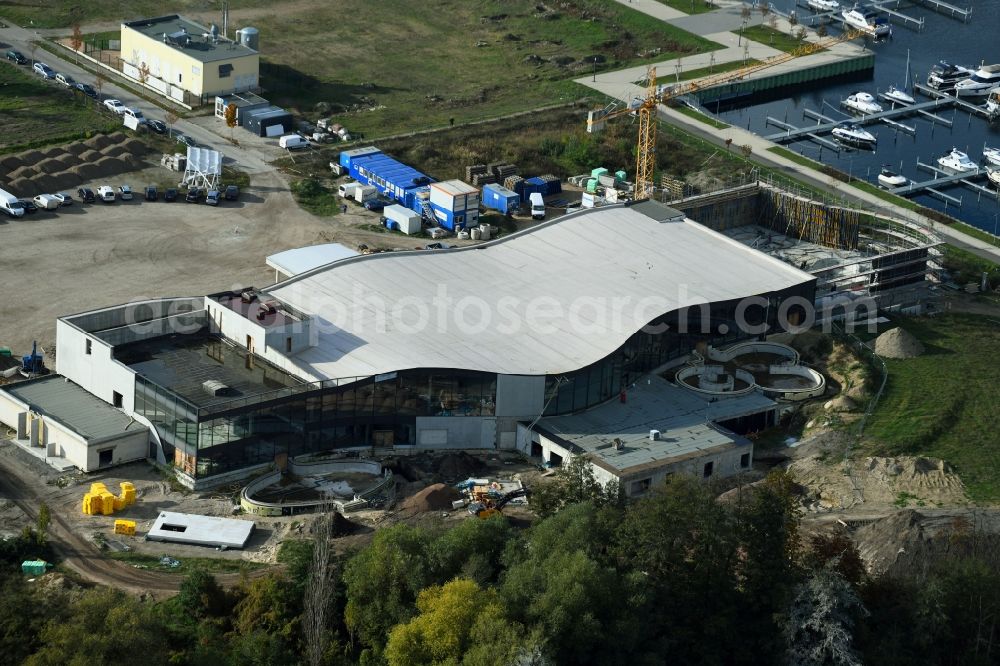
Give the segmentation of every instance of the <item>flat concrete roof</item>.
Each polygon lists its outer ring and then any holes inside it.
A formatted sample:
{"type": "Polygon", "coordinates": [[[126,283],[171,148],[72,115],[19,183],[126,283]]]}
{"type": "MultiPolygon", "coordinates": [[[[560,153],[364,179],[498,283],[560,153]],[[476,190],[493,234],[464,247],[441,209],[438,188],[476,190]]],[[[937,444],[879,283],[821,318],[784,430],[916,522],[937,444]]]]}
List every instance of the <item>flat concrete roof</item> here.
{"type": "Polygon", "coordinates": [[[220,38],[217,43],[204,35],[210,32],[208,28],[176,14],[124,22],[123,26],[136,31],[150,38],[162,42],[165,34],[169,36],[186,30],[188,40],[187,45],[181,47],[178,43],[169,42],[172,47],[190,57],[205,62],[230,60],[258,54],[258,52],[237,42],[220,38]]]}
{"type": "Polygon", "coordinates": [[[682,213],[658,203],[646,202],[630,206],[611,206],[576,212],[488,243],[449,250],[391,252],[346,259],[290,279],[267,290],[269,294],[320,322],[317,345],[294,355],[294,362],[317,379],[367,376],[420,367],[465,369],[508,374],[539,375],[569,372],[603,359],[658,316],[689,306],[765,294],[814,281],[815,277],[685,218],[682,213]]]}
{"type": "Polygon", "coordinates": [[[344,258],[358,256],[359,253],[339,243],[328,243],[291,249],[267,256],[265,261],[268,266],[287,276],[293,276],[313,270],[344,258]]]}
{"type": "Polygon", "coordinates": [[[149,540],[212,546],[223,546],[227,548],[244,548],[254,528],[254,521],[164,511],[160,513],[145,537],[149,540]]]}
{"type": "Polygon", "coordinates": [[[239,399],[245,399],[278,390],[302,385],[302,381],[256,356],[251,363],[247,363],[248,352],[243,348],[217,336],[206,334],[166,336],[114,347],[115,358],[143,377],[175,393],[198,408],[210,408],[239,399]],[[217,380],[229,388],[224,394],[214,395],[206,390],[203,385],[208,380],[217,380]]]}
{"type": "Polygon", "coordinates": [[[616,474],[626,475],[716,451],[750,445],[747,440],[716,427],[712,423],[761,412],[775,407],[776,403],[760,393],[724,398],[711,402],[658,376],[648,376],[628,389],[626,404],[617,399],[578,414],[541,419],[535,428],[540,433],[569,448],[572,453],[591,453],[593,462],[616,474]],[[650,430],[660,430],[660,440],[649,440],[650,430]],[[615,438],[624,443],[621,449],[614,448],[615,438]]]}
{"type": "Polygon", "coordinates": [[[6,385],[0,388],[0,393],[6,393],[28,405],[32,411],[51,418],[86,439],[88,443],[107,440],[145,430],[146,427],[132,420],[122,412],[60,375],[49,375],[41,378],[6,385]]]}

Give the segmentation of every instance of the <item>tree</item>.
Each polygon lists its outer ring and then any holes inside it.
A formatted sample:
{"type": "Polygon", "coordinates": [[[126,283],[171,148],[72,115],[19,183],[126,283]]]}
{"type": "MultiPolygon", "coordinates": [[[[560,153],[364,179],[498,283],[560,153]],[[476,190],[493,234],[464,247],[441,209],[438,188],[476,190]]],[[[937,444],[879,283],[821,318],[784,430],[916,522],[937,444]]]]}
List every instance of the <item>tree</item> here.
{"type": "Polygon", "coordinates": [[[168,110],[165,115],[165,121],[168,126],[168,136],[172,137],[172,130],[174,125],[179,119],[178,114],[172,110],[168,110]]]}
{"type": "Polygon", "coordinates": [[[744,4],[741,8],[741,17],[746,21],[750,19],[752,15],[752,10],[750,6],[744,4]]]}
{"type": "Polygon", "coordinates": [[[296,604],[287,581],[280,576],[272,574],[244,583],[239,591],[240,597],[233,610],[233,628],[239,634],[245,637],[259,632],[288,641],[297,635],[297,627],[299,620],[296,604]]]}
{"type": "Polygon", "coordinates": [[[237,124],[237,106],[231,102],[225,107],[225,120],[227,125],[231,130],[231,138],[232,140],[233,131],[237,124]]]}
{"type": "Polygon", "coordinates": [[[763,25],[768,16],[771,12],[771,8],[769,4],[766,0],[762,0],[758,6],[762,18],[761,25],[763,25]]]}
{"type": "Polygon", "coordinates": [[[838,575],[824,569],[811,575],[799,588],[789,611],[786,627],[788,646],[787,656],[790,666],[861,666],[862,662],[853,644],[853,628],[859,618],[865,616],[867,612],[852,587],[838,575]]]}
{"type": "Polygon", "coordinates": [[[95,71],[95,87],[97,94],[97,103],[100,107],[101,104],[102,92],[106,79],[101,67],[98,66],[95,71]]]}
{"type": "Polygon", "coordinates": [[[79,61],[78,55],[81,49],[83,43],[83,39],[81,29],[79,22],[75,22],[72,27],[72,33],[70,41],[71,46],[76,54],[77,62],[79,61]]]}
{"type": "Polygon", "coordinates": [[[513,663],[522,648],[523,629],[508,619],[506,610],[500,597],[495,590],[480,588],[475,582],[465,579],[456,579],[442,586],[431,586],[421,591],[417,601],[418,614],[411,620],[392,629],[386,647],[385,656],[389,666],[410,666],[422,664],[474,664],[504,666],[513,663]]]}
{"type": "MultiPolygon", "coordinates": [[[[330,641],[329,624],[334,593],[334,571],[330,543],[332,537],[334,517],[332,505],[327,504],[324,511],[314,523],[314,539],[311,564],[303,601],[304,608],[302,620],[306,657],[310,666],[322,666],[330,641]]],[[[227,121],[229,111],[227,106],[227,121]]]]}
{"type": "Polygon", "coordinates": [[[807,567],[814,569],[826,569],[836,572],[848,582],[855,586],[863,582],[866,574],[865,565],[855,544],[847,535],[839,534],[816,534],[811,536],[809,540],[809,548],[804,557],[804,562],[807,567]]]}
{"type": "Polygon", "coordinates": [[[541,516],[548,516],[568,505],[592,500],[597,506],[621,502],[619,485],[615,482],[603,485],[595,478],[589,457],[585,455],[577,455],[559,468],[552,479],[533,488],[530,502],[533,509],[541,516]]]}
{"type": "Polygon", "coordinates": [[[806,37],[808,33],[805,27],[800,26],[795,32],[794,35],[799,41],[803,41],[806,37]]]}
{"type": "Polygon", "coordinates": [[[150,71],[149,67],[146,62],[141,62],[138,68],[138,77],[141,84],[146,85],[150,76],[150,71]]]}
{"type": "Polygon", "coordinates": [[[177,601],[185,613],[194,618],[219,617],[228,613],[229,605],[225,592],[218,583],[213,575],[202,569],[193,569],[181,583],[177,601]]]}
{"type": "Polygon", "coordinates": [[[750,160],[749,159],[753,151],[753,146],[749,144],[745,144],[740,146],[740,150],[746,160],[750,160]]]}
{"type": "Polygon", "coordinates": [[[826,37],[829,33],[828,29],[826,24],[821,24],[817,27],[816,32],[819,37],[826,37]]]}
{"type": "Polygon", "coordinates": [[[49,506],[44,502],[39,505],[37,521],[38,538],[39,542],[44,542],[46,538],[47,529],[50,523],[51,517],[49,506]]]}

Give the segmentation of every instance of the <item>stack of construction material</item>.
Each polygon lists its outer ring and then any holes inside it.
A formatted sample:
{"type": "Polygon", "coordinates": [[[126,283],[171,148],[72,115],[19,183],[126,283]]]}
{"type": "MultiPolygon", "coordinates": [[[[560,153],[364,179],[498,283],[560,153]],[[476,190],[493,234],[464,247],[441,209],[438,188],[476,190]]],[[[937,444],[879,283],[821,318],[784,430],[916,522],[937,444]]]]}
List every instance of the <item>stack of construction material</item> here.
{"type": "Polygon", "coordinates": [[[498,168],[505,166],[505,164],[501,162],[495,162],[487,165],[487,173],[492,175],[496,175],[498,168]]]}
{"type": "Polygon", "coordinates": [[[488,170],[487,166],[482,164],[475,165],[466,165],[466,181],[471,183],[476,175],[487,174],[488,170]]]}
{"type": "Polygon", "coordinates": [[[500,182],[503,179],[518,173],[518,169],[516,165],[510,164],[502,164],[504,165],[499,165],[493,170],[493,174],[498,178],[496,182],[500,182]]]}
{"type": "Polygon", "coordinates": [[[129,536],[134,536],[136,531],[136,521],[117,519],[114,523],[114,533],[129,536]]]}
{"type": "Polygon", "coordinates": [[[127,482],[120,482],[121,494],[121,498],[126,506],[134,504],[136,500],[136,490],[134,484],[127,482]]]}
{"type": "Polygon", "coordinates": [[[474,186],[480,187],[487,184],[497,183],[497,176],[490,174],[473,174],[471,182],[474,186]]]}
{"type": "Polygon", "coordinates": [[[110,492],[104,483],[97,482],[91,484],[90,491],[84,495],[82,509],[84,515],[110,515],[114,512],[122,509],[131,504],[135,503],[136,493],[134,485],[129,482],[121,482],[122,494],[119,498],[110,492]]]}
{"type": "Polygon", "coordinates": [[[561,192],[561,180],[557,177],[551,174],[546,174],[539,177],[546,185],[545,195],[549,195],[559,193],[561,192]]]}
{"type": "Polygon", "coordinates": [[[520,185],[524,180],[522,176],[512,175],[514,176],[509,176],[504,179],[503,184],[505,188],[516,193],[519,191],[520,185]]]}

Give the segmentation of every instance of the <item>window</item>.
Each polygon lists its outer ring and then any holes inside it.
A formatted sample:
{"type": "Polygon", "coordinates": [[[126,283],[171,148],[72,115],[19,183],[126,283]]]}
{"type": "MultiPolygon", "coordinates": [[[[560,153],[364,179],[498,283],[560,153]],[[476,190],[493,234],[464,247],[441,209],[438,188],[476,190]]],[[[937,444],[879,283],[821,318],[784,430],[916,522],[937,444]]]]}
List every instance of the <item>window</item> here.
{"type": "Polygon", "coordinates": [[[88,339],[85,342],[85,352],[88,356],[92,354],[92,340],[88,339]]]}
{"type": "Polygon", "coordinates": [[[703,477],[708,478],[712,475],[713,471],[713,462],[705,463],[703,470],[703,477]]]}
{"type": "Polygon", "coordinates": [[[123,408],[123,395],[117,392],[113,392],[113,406],[117,408],[123,408]]]}
{"type": "Polygon", "coordinates": [[[286,353],[291,353],[292,351],[292,338],[287,336],[286,341],[286,353]]]}
{"type": "Polygon", "coordinates": [[[178,83],[182,83],[182,74],[179,73],[178,76],[178,83]]]}
{"type": "Polygon", "coordinates": [[[98,452],[98,467],[105,467],[109,466],[113,464],[113,454],[114,448],[98,452]]]}
{"type": "Polygon", "coordinates": [[[228,78],[231,74],[234,68],[232,64],[221,64],[218,68],[220,78],[228,78]]]}
{"type": "Polygon", "coordinates": [[[246,339],[246,350],[252,352],[253,350],[253,343],[252,336],[247,334],[246,339]]]}
{"type": "Polygon", "coordinates": [[[740,463],[741,468],[745,468],[749,467],[750,463],[750,453],[741,454],[740,463]]]}
{"type": "Polygon", "coordinates": [[[631,482],[629,492],[629,496],[636,496],[641,495],[647,492],[651,485],[651,478],[649,478],[631,482]]]}

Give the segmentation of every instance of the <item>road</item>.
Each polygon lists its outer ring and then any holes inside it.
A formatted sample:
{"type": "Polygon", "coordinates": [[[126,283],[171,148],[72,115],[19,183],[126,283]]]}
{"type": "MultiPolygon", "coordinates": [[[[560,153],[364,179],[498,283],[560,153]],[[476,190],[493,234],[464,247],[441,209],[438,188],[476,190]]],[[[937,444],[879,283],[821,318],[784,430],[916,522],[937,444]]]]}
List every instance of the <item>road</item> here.
{"type": "MultiPolygon", "coordinates": [[[[107,558],[93,543],[76,533],[56,511],[52,511],[47,535],[55,552],[63,563],[82,578],[95,583],[124,590],[133,594],[151,596],[158,601],[176,594],[184,577],[179,574],[138,569],[128,564],[107,558]]],[[[39,477],[19,465],[14,456],[0,455],[0,496],[14,502],[33,522],[37,522],[38,506],[46,499],[34,487],[39,481],[39,477]]],[[[233,587],[241,581],[243,574],[215,574],[216,579],[225,587],[233,587]]],[[[272,567],[251,571],[250,578],[260,577],[281,568],[272,567]]]]}

